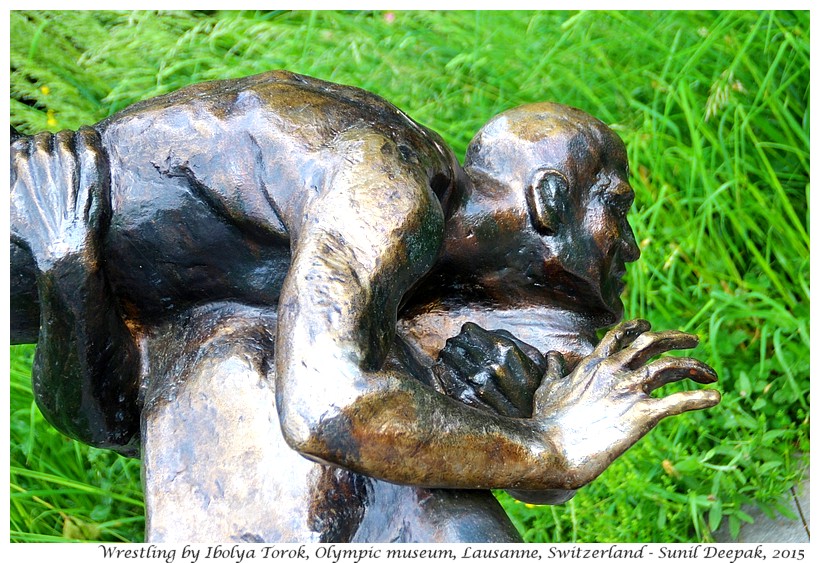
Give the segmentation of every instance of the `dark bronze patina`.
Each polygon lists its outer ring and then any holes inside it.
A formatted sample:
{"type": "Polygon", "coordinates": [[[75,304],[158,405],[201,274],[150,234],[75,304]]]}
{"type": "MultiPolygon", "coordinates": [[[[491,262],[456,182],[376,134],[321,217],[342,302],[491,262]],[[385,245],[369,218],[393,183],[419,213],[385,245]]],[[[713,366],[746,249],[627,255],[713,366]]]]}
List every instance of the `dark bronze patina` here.
{"type": "Polygon", "coordinates": [[[11,149],[12,342],[38,342],[33,376],[34,392],[45,417],[68,436],[143,459],[148,541],[518,541],[519,537],[489,489],[505,489],[528,502],[563,503],[665,417],[718,404],[717,390],[695,390],[652,399],[650,392],[674,380],[716,381],[715,371],[696,359],[665,357],[648,364],[656,354],[696,346],[696,337],[677,331],[651,333],[645,320],[623,322],[597,343],[595,331],[621,320],[624,265],[640,256],[626,216],[633,200],[623,142],[603,123],[574,108],[546,103],[515,108],[492,119],[471,142],[463,168],[442,140],[381,98],[363,91],[281,71],[241,79],[200,84],[132,106],[90,128],[15,139],[11,149]]]}

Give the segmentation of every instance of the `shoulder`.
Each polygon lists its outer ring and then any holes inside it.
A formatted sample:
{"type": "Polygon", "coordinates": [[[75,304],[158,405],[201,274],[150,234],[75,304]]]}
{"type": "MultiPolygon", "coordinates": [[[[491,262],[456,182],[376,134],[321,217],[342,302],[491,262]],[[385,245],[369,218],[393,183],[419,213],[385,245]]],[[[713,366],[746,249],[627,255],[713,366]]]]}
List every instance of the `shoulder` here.
{"type": "Polygon", "coordinates": [[[307,148],[320,148],[333,141],[336,136],[352,129],[367,130],[390,138],[395,142],[428,152],[441,152],[444,145],[436,134],[421,126],[396,107],[377,95],[356,87],[333,83],[284,71],[273,71],[243,78],[211,81],[191,85],[170,93],[135,103],[95,125],[99,131],[151,129],[161,129],[167,134],[173,134],[173,129],[188,129],[194,125],[200,136],[213,134],[220,130],[236,129],[273,132],[303,142],[307,148]]]}

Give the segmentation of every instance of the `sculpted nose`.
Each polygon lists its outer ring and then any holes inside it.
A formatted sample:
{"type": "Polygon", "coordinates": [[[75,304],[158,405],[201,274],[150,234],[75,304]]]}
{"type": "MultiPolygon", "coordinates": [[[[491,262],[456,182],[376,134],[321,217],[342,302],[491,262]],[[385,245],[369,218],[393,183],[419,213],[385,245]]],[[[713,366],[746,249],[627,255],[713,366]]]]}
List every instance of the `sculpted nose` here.
{"type": "Polygon", "coordinates": [[[621,242],[621,253],[622,257],[625,262],[632,262],[636,261],[640,258],[641,252],[635,238],[634,233],[628,221],[624,220],[623,223],[621,242]]]}
{"type": "Polygon", "coordinates": [[[614,202],[618,213],[613,213],[613,217],[617,222],[619,232],[618,249],[624,262],[633,262],[639,259],[641,253],[630,224],[627,219],[627,215],[632,207],[634,202],[635,194],[629,182],[619,176],[616,176],[613,184],[609,186],[608,193],[614,202]]]}

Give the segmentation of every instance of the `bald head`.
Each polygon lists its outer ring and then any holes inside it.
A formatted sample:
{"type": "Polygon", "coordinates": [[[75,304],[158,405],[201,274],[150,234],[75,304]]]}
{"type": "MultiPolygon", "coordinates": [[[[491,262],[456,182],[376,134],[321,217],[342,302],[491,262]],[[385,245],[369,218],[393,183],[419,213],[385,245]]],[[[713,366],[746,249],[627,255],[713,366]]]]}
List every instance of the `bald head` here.
{"type": "Polygon", "coordinates": [[[527,105],[504,112],[491,120],[479,131],[468,147],[464,168],[471,180],[471,189],[450,229],[451,240],[462,240],[448,247],[462,268],[472,270],[483,287],[517,298],[551,301],[597,317],[607,323],[616,322],[622,313],[620,298],[625,262],[636,260],[640,253],[625,217],[634,197],[628,182],[628,167],[625,146],[618,136],[601,121],[580,110],[554,103],[540,103],[527,105]]]}
{"type": "Polygon", "coordinates": [[[578,109],[555,103],[546,102],[525,105],[503,112],[489,121],[477,134],[469,144],[465,159],[465,167],[477,174],[485,174],[505,182],[529,182],[536,169],[550,168],[564,172],[573,185],[585,164],[603,159],[621,161],[612,164],[626,166],[626,152],[622,141],[612,130],[601,121],[578,109]]]}

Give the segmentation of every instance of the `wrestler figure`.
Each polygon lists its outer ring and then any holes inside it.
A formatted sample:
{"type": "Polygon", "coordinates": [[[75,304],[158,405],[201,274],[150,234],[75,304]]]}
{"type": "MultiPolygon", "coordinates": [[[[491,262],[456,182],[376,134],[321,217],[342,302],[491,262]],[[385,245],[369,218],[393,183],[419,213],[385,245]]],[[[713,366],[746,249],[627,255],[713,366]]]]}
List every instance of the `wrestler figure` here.
{"type": "Polygon", "coordinates": [[[576,110],[550,104],[528,105],[495,118],[472,142],[463,170],[440,138],[385,101],[364,91],[279,71],[238,80],[200,84],[132,106],[90,128],[18,139],[12,144],[12,341],[38,341],[33,378],[35,394],[46,418],[72,437],[134,456],[142,440],[149,541],[208,539],[247,541],[514,540],[514,531],[486,490],[515,489],[521,497],[560,501],[594,478],[662,418],[718,403],[716,390],[696,390],[654,399],[648,393],[670,381],[687,378],[706,384],[716,379],[711,367],[689,358],[648,359],[667,350],[695,346],[696,338],[679,332],[651,333],[645,321],[625,322],[594,347],[594,329],[615,322],[623,314],[619,299],[624,263],[639,256],[625,216],[632,199],[623,144],[605,125],[576,110]],[[467,320],[483,326],[468,325],[435,365],[434,356],[467,320]],[[504,362],[481,366],[481,355],[492,357],[492,349],[503,350],[504,362]]]}

